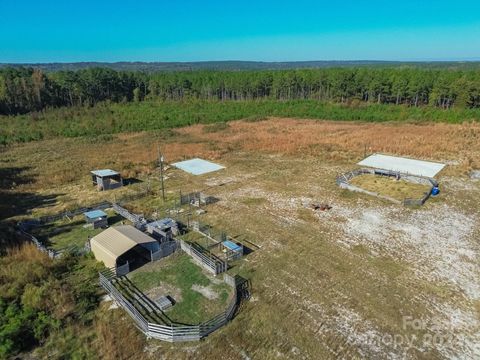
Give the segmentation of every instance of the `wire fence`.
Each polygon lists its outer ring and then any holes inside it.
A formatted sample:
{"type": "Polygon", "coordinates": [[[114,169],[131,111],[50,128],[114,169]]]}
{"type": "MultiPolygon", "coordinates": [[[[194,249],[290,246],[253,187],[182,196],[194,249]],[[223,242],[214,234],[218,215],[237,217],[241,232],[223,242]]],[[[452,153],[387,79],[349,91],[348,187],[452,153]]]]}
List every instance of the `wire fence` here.
{"type": "MultiPolygon", "coordinates": [[[[82,247],[73,245],[60,250],[56,250],[48,247],[41,241],[28,232],[34,227],[43,225],[67,218],[70,219],[76,216],[92,210],[104,210],[116,206],[128,212],[127,210],[122,208],[119,204],[104,201],[85,207],[80,207],[76,209],[63,212],[54,215],[39,217],[39,218],[20,221],[17,225],[19,235],[28,241],[30,241],[41,251],[47,253],[49,257],[53,259],[60,258],[65,253],[83,254],[90,251],[88,242],[82,247]]],[[[122,204],[128,201],[132,201],[140,199],[148,195],[148,191],[143,191],[137,193],[124,196],[120,200],[122,204]]],[[[146,223],[145,220],[137,215],[131,214],[132,216],[136,216],[135,220],[140,224],[146,223]]]]}

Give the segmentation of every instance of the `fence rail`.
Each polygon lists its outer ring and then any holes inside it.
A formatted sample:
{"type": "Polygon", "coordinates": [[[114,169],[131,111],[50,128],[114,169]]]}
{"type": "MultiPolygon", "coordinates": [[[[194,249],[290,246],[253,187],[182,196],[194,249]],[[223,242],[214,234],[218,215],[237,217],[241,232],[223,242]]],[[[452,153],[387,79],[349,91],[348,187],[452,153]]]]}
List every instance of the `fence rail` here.
{"type": "MultiPolygon", "coordinates": [[[[66,218],[70,218],[92,210],[102,210],[113,207],[114,205],[121,206],[108,201],[104,201],[86,207],[82,207],[72,210],[53,215],[40,217],[38,219],[22,221],[18,223],[19,235],[35,244],[40,251],[47,253],[49,257],[54,259],[62,256],[63,252],[68,251],[73,251],[79,253],[89,252],[88,245],[83,248],[77,247],[72,247],[64,249],[61,252],[47,247],[35,237],[29,233],[29,229],[33,226],[37,226],[66,218]]],[[[149,192],[141,192],[122,197],[119,203],[136,200],[145,197],[149,192]]]]}
{"type": "Polygon", "coordinates": [[[430,196],[431,190],[434,186],[439,186],[435,179],[431,178],[412,175],[389,170],[361,168],[348,172],[337,177],[336,182],[341,188],[363,193],[383,199],[399,204],[402,204],[408,206],[418,206],[423,205],[430,196]],[[354,185],[350,184],[350,180],[355,177],[363,174],[367,174],[387,176],[393,176],[405,179],[410,182],[422,184],[430,187],[429,191],[424,193],[424,195],[420,198],[414,199],[410,198],[406,198],[402,201],[393,198],[389,196],[382,195],[375,192],[369,191],[354,185]]]}
{"type": "MultiPolygon", "coordinates": [[[[100,285],[104,288],[114,301],[125,310],[134,321],[138,329],[144,333],[148,337],[170,342],[198,341],[224,325],[233,318],[235,312],[240,299],[239,299],[236,286],[232,286],[234,293],[226,310],[207,321],[196,325],[187,325],[172,323],[167,323],[161,324],[150,322],[141,314],[131,302],[127,300],[123,294],[114,286],[113,282],[118,281],[122,281],[121,278],[116,277],[115,272],[111,270],[106,270],[99,273],[99,279],[100,285]]],[[[229,277],[229,281],[225,283],[230,285],[235,283],[234,278],[229,277]]]]}
{"type": "Polygon", "coordinates": [[[40,217],[38,220],[43,223],[53,222],[62,219],[66,217],[70,218],[84,213],[93,210],[103,210],[109,208],[111,208],[114,203],[119,204],[124,204],[125,202],[134,201],[142,198],[150,194],[146,191],[142,191],[134,194],[125,195],[118,200],[113,203],[109,201],[104,201],[91,205],[78,208],[53,215],[40,217]]]}
{"type": "Polygon", "coordinates": [[[216,275],[217,275],[226,271],[228,267],[228,263],[220,259],[211,254],[204,252],[202,252],[191,244],[190,244],[180,239],[180,245],[182,250],[186,253],[191,256],[194,261],[208,271],[216,275]]]}
{"type": "Polygon", "coordinates": [[[111,206],[114,211],[118,214],[132,222],[136,228],[143,231],[145,228],[147,224],[146,220],[143,216],[131,213],[129,211],[118,204],[114,202],[111,206]]]}
{"type": "Polygon", "coordinates": [[[151,253],[151,261],[159,260],[160,259],[168,256],[175,252],[180,246],[179,242],[175,241],[168,241],[160,244],[160,248],[158,251],[154,252],[151,253]]]}
{"type": "Polygon", "coordinates": [[[62,256],[62,252],[49,248],[48,248],[34,236],[26,232],[20,228],[20,230],[18,230],[19,235],[30,241],[36,246],[38,250],[45,253],[50,257],[48,258],[55,259],[59,258],[62,256]]]}
{"type": "Polygon", "coordinates": [[[67,217],[71,218],[78,215],[82,214],[91,210],[103,210],[111,207],[112,205],[109,201],[105,201],[87,207],[83,207],[70,211],[68,211],[54,215],[41,217],[40,216],[39,221],[42,223],[47,223],[56,221],[64,218],[67,217]]]}

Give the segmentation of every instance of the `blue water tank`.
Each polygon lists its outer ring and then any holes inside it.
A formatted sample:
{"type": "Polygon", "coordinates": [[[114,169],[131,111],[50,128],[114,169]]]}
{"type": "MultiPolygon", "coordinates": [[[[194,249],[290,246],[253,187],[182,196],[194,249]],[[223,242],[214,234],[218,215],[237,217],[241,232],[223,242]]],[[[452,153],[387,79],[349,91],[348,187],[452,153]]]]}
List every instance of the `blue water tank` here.
{"type": "Polygon", "coordinates": [[[439,186],[434,186],[431,191],[431,195],[434,196],[438,195],[440,191],[438,187],[439,186]]]}

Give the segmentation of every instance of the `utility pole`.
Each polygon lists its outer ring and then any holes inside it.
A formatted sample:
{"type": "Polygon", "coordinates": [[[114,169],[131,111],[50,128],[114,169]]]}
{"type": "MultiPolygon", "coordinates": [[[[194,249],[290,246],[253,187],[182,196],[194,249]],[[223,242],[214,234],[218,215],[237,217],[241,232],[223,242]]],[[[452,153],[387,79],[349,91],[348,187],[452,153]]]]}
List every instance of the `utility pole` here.
{"type": "Polygon", "coordinates": [[[163,166],[164,158],[162,154],[161,155],[159,148],[158,151],[159,160],[160,170],[161,180],[162,194],[162,198],[165,203],[165,195],[163,170],[163,166]]]}

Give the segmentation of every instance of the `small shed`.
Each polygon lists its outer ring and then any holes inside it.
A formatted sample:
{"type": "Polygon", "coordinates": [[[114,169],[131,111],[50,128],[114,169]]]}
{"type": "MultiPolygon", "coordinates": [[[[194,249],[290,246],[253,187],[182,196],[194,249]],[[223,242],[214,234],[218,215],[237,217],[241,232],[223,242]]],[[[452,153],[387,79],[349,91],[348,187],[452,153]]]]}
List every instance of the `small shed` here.
{"type": "Polygon", "coordinates": [[[115,268],[118,273],[125,274],[134,268],[137,268],[146,263],[152,260],[152,253],[159,251],[159,243],[154,239],[141,231],[130,225],[124,225],[111,227],[93,237],[90,241],[92,251],[96,259],[103,262],[107,268],[115,268]]]}
{"type": "Polygon", "coordinates": [[[101,191],[114,189],[123,186],[123,181],[120,173],[110,169],[103,169],[101,170],[95,170],[91,171],[92,180],[93,184],[101,191]]]}
{"type": "Polygon", "coordinates": [[[165,219],[158,220],[147,224],[147,230],[145,230],[155,238],[161,242],[168,241],[172,240],[174,235],[178,235],[179,231],[177,222],[170,218],[163,218],[165,219]]]}
{"type": "Polygon", "coordinates": [[[226,256],[227,260],[233,260],[241,258],[243,255],[243,246],[235,243],[229,240],[226,240],[221,243],[226,256]]]}
{"type": "Polygon", "coordinates": [[[107,218],[108,216],[104,211],[100,210],[92,210],[94,211],[89,211],[84,213],[84,215],[86,219],[87,224],[92,225],[90,226],[94,229],[107,227],[108,225],[108,220],[107,218]]]}

